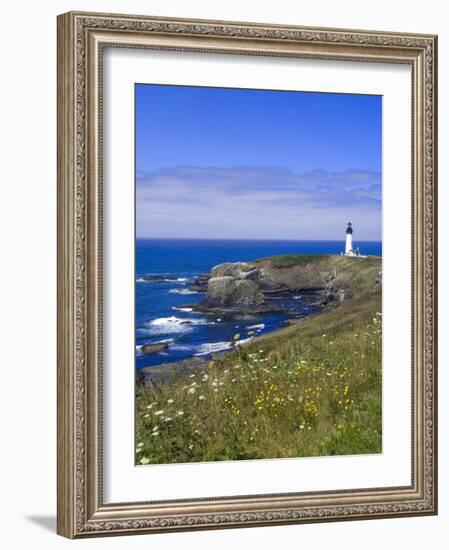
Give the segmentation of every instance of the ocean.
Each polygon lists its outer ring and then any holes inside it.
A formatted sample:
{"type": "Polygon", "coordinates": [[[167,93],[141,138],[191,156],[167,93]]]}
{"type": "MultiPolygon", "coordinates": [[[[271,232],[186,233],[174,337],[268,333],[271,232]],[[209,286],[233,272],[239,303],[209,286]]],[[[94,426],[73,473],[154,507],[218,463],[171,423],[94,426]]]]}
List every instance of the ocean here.
{"type": "MultiPolygon", "coordinates": [[[[186,359],[193,356],[208,357],[212,353],[227,350],[234,335],[239,334],[243,340],[281,328],[289,317],[319,312],[320,307],[310,302],[310,297],[299,294],[277,302],[288,308],[292,313],[268,313],[257,315],[241,315],[229,317],[194,312],[179,306],[197,303],[203,298],[203,294],[191,292],[188,285],[198,275],[208,273],[213,266],[225,262],[249,261],[269,256],[284,254],[340,254],[344,247],[344,241],[287,241],[179,239],[136,239],[136,368],[141,368],[186,359]],[[154,355],[143,354],[141,350],[143,344],[166,342],[169,346],[167,350],[154,355]],[[144,275],[165,275],[168,279],[160,281],[144,281],[144,275]]],[[[382,244],[377,241],[355,241],[355,245],[359,247],[363,255],[382,255],[382,244]]]]}

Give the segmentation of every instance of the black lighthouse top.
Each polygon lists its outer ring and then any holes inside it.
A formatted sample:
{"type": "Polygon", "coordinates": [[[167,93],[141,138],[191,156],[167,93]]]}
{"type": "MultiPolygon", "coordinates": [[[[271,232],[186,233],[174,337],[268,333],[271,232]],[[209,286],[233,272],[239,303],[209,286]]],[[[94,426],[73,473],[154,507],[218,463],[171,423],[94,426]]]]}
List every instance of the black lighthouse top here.
{"type": "Polygon", "coordinates": [[[351,222],[348,222],[348,225],[346,230],[346,234],[351,234],[353,233],[352,224],[351,222]]]}

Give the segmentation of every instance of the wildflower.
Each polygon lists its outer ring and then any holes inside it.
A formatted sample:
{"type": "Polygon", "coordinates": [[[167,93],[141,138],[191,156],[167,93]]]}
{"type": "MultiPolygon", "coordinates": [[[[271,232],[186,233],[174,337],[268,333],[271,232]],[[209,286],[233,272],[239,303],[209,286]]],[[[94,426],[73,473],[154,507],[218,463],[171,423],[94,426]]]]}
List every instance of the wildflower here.
{"type": "Polygon", "coordinates": [[[159,432],[153,432],[151,435],[154,437],[158,436],[159,434],[159,432]]]}
{"type": "Polygon", "coordinates": [[[137,449],[136,447],[136,453],[142,452],[143,450],[143,448],[142,447],[138,447],[137,449]]]}
{"type": "Polygon", "coordinates": [[[206,374],[204,374],[202,378],[202,381],[207,381],[208,379],[208,375],[206,374]]]}
{"type": "Polygon", "coordinates": [[[140,460],[140,464],[141,464],[145,465],[150,463],[150,462],[149,458],[145,457],[142,457],[140,460]]]}
{"type": "Polygon", "coordinates": [[[184,415],[184,411],[180,410],[177,412],[178,416],[183,416],[184,415]]]}
{"type": "Polygon", "coordinates": [[[192,395],[196,392],[196,391],[195,387],[191,387],[190,389],[189,387],[188,393],[192,395]]]}
{"type": "Polygon", "coordinates": [[[144,417],[144,418],[148,418],[150,415],[149,414],[145,414],[144,417]]]}
{"type": "Polygon", "coordinates": [[[137,447],[143,447],[144,445],[144,443],[143,442],[139,442],[137,445],[137,447]]]}
{"type": "Polygon", "coordinates": [[[157,425],[153,427],[152,431],[158,431],[159,427],[157,425]]]}
{"type": "Polygon", "coordinates": [[[197,375],[194,374],[189,375],[190,378],[193,378],[197,375]]]}
{"type": "Polygon", "coordinates": [[[204,395],[200,395],[199,398],[199,400],[204,400],[205,398],[205,396],[204,395]]]}
{"type": "Polygon", "coordinates": [[[302,425],[304,424],[300,425],[300,428],[301,430],[304,429],[304,425],[302,425]]]}
{"type": "Polygon", "coordinates": [[[174,399],[169,399],[168,398],[167,403],[170,404],[174,403],[174,399]]]}
{"type": "Polygon", "coordinates": [[[172,417],[167,417],[166,419],[165,417],[165,422],[169,422],[173,420],[172,417]]]}
{"type": "Polygon", "coordinates": [[[154,413],[156,415],[154,416],[159,416],[163,414],[164,414],[165,411],[163,410],[159,410],[154,413]]]}

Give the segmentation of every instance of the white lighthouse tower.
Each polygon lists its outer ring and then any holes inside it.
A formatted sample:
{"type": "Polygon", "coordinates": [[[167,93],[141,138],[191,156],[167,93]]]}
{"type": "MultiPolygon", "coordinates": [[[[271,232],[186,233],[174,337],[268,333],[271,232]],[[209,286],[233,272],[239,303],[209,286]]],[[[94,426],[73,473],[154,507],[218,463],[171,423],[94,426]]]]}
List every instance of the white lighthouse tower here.
{"type": "Polygon", "coordinates": [[[351,256],[355,255],[355,251],[353,249],[353,234],[352,223],[348,222],[346,233],[345,254],[347,256],[351,256]]]}
{"type": "Polygon", "coordinates": [[[345,256],[361,258],[366,258],[367,256],[361,254],[359,248],[354,248],[353,241],[353,232],[352,223],[348,222],[346,233],[345,250],[344,254],[345,256]]]}

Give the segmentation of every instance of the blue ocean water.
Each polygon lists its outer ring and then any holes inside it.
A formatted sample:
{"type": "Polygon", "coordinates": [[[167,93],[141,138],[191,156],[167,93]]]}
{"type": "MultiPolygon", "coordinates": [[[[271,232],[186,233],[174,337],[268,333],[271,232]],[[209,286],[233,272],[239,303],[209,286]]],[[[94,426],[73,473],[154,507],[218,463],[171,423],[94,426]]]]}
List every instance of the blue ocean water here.
{"type": "MultiPolygon", "coordinates": [[[[195,276],[208,273],[213,266],[224,262],[249,261],[269,256],[292,253],[303,254],[340,254],[344,247],[344,241],[278,241],[242,240],[136,239],[136,367],[140,368],[184,359],[194,356],[206,356],[211,353],[227,349],[234,335],[239,332],[242,339],[274,330],[282,326],[289,316],[319,311],[319,307],[308,302],[307,296],[300,295],[278,302],[292,310],[291,315],[284,313],[269,313],[258,315],[243,315],[226,318],[222,316],[193,312],[179,306],[197,303],[203,298],[203,294],[189,291],[189,284],[195,276]],[[169,347],[165,352],[154,355],[143,354],[139,349],[144,343],[168,342],[169,347]],[[151,275],[166,275],[169,279],[162,281],[144,281],[142,276],[151,275]]],[[[363,255],[382,255],[382,242],[366,242],[355,242],[363,255]]]]}

